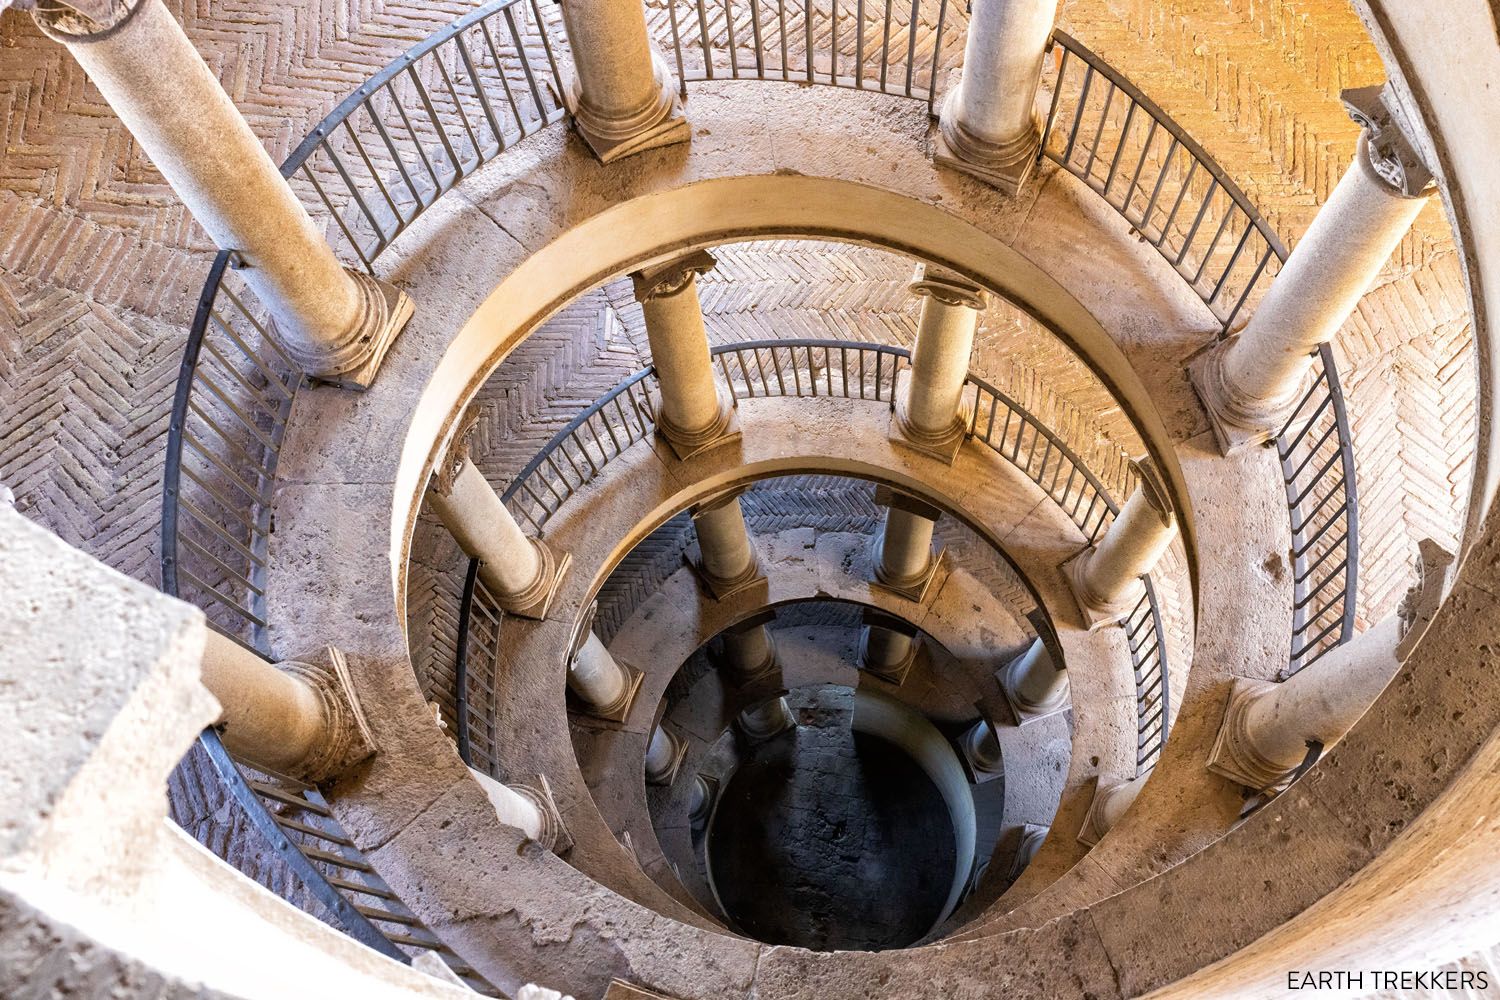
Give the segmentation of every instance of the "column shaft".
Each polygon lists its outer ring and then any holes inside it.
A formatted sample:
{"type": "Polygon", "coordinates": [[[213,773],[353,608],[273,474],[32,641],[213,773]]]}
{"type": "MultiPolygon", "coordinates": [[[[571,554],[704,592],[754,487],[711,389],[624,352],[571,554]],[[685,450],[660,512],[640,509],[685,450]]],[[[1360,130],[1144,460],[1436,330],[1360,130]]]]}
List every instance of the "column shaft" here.
{"type": "Polygon", "coordinates": [[[1006,695],[1018,712],[1033,717],[1057,711],[1066,705],[1069,698],[1070,688],[1067,672],[1057,667],[1045,643],[1040,639],[1035,639],[1027,650],[1011,661],[1004,669],[1003,684],[1006,695]]]}
{"type": "Polygon", "coordinates": [[[659,430],[680,457],[685,459],[726,436],[733,410],[726,395],[720,393],[714,372],[696,286],[696,276],[714,267],[714,258],[706,252],[698,252],[676,261],[633,275],[636,298],[641,302],[652,359],[660,387],[660,406],[656,417],[659,430]]]}
{"type": "Polygon", "coordinates": [[[202,665],[202,681],[224,708],[217,724],[225,747],[239,757],[270,770],[295,776],[331,737],[329,716],[319,693],[306,679],[281,669],[254,652],[211,629],[207,633],[202,665]]]}
{"type": "Polygon", "coordinates": [[[893,587],[914,587],[930,570],[932,563],[932,543],[935,520],[892,506],[887,511],[877,554],[876,573],[877,579],[893,587]]]}
{"type": "Polygon", "coordinates": [[[1098,543],[1064,565],[1066,576],[1090,629],[1119,620],[1139,601],[1143,588],[1140,580],[1152,570],[1170,545],[1178,530],[1174,509],[1163,481],[1149,460],[1133,462],[1137,477],[1136,487],[1098,543]]]}
{"type": "Polygon", "coordinates": [[[591,630],[569,668],[568,681],[572,690],[598,714],[608,716],[617,713],[633,694],[633,680],[629,671],[619,664],[597,636],[591,630]]]}
{"type": "Polygon", "coordinates": [[[938,160],[976,175],[1013,193],[1025,180],[1035,163],[1040,135],[1034,104],[1047,44],[1055,19],[1058,0],[973,0],[961,82],[943,103],[939,129],[943,145],[938,160]]]}
{"type": "Polygon", "coordinates": [[[725,631],[723,638],[723,648],[732,678],[739,684],[756,678],[770,670],[775,664],[775,646],[770,630],[766,625],[761,624],[738,631],[725,631]]]}
{"type": "Polygon", "coordinates": [[[721,588],[733,588],[758,574],[758,565],[737,495],[723,503],[698,509],[693,515],[703,574],[721,588]]]}
{"type": "Polygon", "coordinates": [[[1395,652],[1400,635],[1399,620],[1394,616],[1337,648],[1281,684],[1238,683],[1233,691],[1218,738],[1210,758],[1210,769],[1254,788],[1266,788],[1282,782],[1304,760],[1309,740],[1329,746],[1338,741],[1361,717],[1400,667],[1395,652]]]}
{"type": "Polygon", "coordinates": [[[568,87],[568,104],[581,135],[603,163],[647,149],[689,139],[688,123],[682,118],[671,74],[651,46],[643,4],[637,0],[568,0],[560,5],[574,63],[575,76],[568,87]]]}
{"type": "Polygon", "coordinates": [[[894,419],[900,440],[951,463],[961,445],[965,429],[962,407],[962,394],[984,295],[979,287],[948,271],[923,265],[918,268],[910,289],[923,298],[919,329],[912,351],[911,368],[897,394],[894,419]]]}
{"type": "Polygon", "coordinates": [[[892,673],[907,665],[915,654],[916,640],[912,636],[876,625],[866,625],[862,638],[863,667],[877,673],[892,673]]]}
{"type": "Polygon", "coordinates": [[[219,248],[236,250],[244,264],[240,274],[273,316],[273,332],[288,355],[313,376],[356,387],[368,386],[384,352],[411,314],[411,302],[390,286],[344,268],[211,71],[161,0],[140,0],[117,23],[92,35],[71,34],[71,23],[37,12],[44,30],[67,47],[197,221],[219,248]]]}
{"type": "Polygon", "coordinates": [[[434,510],[467,555],[480,560],[480,578],[506,611],[541,618],[560,573],[549,550],[538,541],[526,536],[498,495],[466,454],[455,454],[447,475],[441,476],[431,495],[434,510]]]}
{"type": "Polygon", "coordinates": [[[746,709],[739,714],[738,722],[742,731],[750,741],[755,742],[766,740],[794,726],[790,710],[784,696],[779,696],[746,709]]]}
{"type": "Polygon", "coordinates": [[[672,783],[682,759],[684,747],[680,740],[658,725],[652,731],[649,738],[644,760],[645,779],[648,783],[665,785],[672,783]]]}

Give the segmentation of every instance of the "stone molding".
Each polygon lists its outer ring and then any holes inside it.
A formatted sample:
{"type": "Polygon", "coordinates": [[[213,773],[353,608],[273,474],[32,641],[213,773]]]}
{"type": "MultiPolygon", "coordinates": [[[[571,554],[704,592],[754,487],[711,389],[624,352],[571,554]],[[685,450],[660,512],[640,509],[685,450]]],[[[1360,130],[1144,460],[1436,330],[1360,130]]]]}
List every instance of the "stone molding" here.
{"type": "Polygon", "coordinates": [[[1222,722],[1209,755],[1207,766],[1209,770],[1248,788],[1258,791],[1274,788],[1284,783],[1296,767],[1289,768],[1268,760],[1258,753],[1247,727],[1247,712],[1257,701],[1274,693],[1277,684],[1236,677],[1231,688],[1222,722]]]}
{"type": "Polygon", "coordinates": [[[1417,582],[1410,587],[1402,599],[1397,611],[1401,624],[1401,636],[1396,648],[1397,659],[1403,661],[1419,640],[1436,614],[1450,586],[1455,569],[1455,557],[1431,538],[1420,540],[1415,565],[1418,576],[1417,582]]]}
{"type": "Polygon", "coordinates": [[[315,691],[321,703],[325,737],[318,749],[305,759],[292,777],[317,785],[333,780],[374,755],[378,749],[355,692],[345,655],[334,646],[327,646],[317,655],[306,660],[288,661],[277,664],[277,668],[299,678],[315,691]]]}
{"type": "Polygon", "coordinates": [[[635,300],[643,304],[654,299],[669,297],[681,293],[701,274],[706,274],[717,265],[717,258],[707,250],[699,250],[669,261],[630,274],[635,300]]]}
{"type": "Polygon", "coordinates": [[[1342,90],[1340,97],[1349,116],[1365,130],[1356,156],[1364,162],[1374,174],[1401,196],[1409,198],[1426,198],[1435,188],[1434,173],[1425,162],[1410,137],[1410,129],[1394,99],[1388,83],[1342,90]]]}

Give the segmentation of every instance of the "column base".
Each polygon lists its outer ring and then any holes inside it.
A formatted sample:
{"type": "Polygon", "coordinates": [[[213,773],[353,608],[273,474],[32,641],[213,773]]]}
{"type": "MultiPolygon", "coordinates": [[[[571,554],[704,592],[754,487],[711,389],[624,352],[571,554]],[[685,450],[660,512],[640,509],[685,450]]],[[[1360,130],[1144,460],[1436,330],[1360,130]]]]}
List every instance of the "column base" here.
{"type": "Polygon", "coordinates": [[[1106,785],[1101,776],[1096,776],[1094,793],[1076,839],[1080,842],[1091,847],[1096,845],[1113,826],[1106,821],[1106,807],[1113,795],[1117,795],[1134,782],[1128,782],[1106,785]]]}
{"type": "Polygon", "coordinates": [[[1225,456],[1272,440],[1286,423],[1306,389],[1307,377],[1302,378],[1288,396],[1280,400],[1253,403],[1242,400],[1227,384],[1223,368],[1223,361],[1229,349],[1239,339],[1237,334],[1205,349],[1189,361],[1187,368],[1189,379],[1207,415],[1221,454],[1225,456]]]}
{"type": "Polygon", "coordinates": [[[1023,726],[1065,712],[1071,706],[1070,683],[1065,671],[1058,671],[1064,674],[1062,685],[1059,689],[1056,697],[1049,703],[1034,705],[1021,700],[1014,692],[1014,687],[1011,677],[1012,669],[1018,667],[1022,657],[1018,657],[996,672],[995,677],[1018,726],[1023,726]]]}
{"type": "MultiPolygon", "coordinates": [[[[747,745],[755,745],[764,743],[794,728],[796,724],[789,711],[780,712],[780,721],[774,726],[764,729],[746,724],[746,714],[751,709],[746,709],[736,719],[736,724],[742,738],[747,745]]],[[[784,698],[784,691],[776,699],[784,698]]]]}
{"type": "Polygon", "coordinates": [[[564,577],[571,566],[572,558],[568,553],[556,554],[540,539],[528,538],[542,559],[542,571],[535,586],[526,592],[513,598],[503,598],[495,594],[502,608],[507,614],[535,620],[545,620],[564,577]]]}
{"type": "Polygon", "coordinates": [[[1246,712],[1255,701],[1275,690],[1276,684],[1236,677],[1233,682],[1223,719],[1209,756],[1207,769],[1255,791],[1262,791],[1284,785],[1297,766],[1283,766],[1268,760],[1256,752],[1245,725],[1246,712]]]}
{"type": "Polygon", "coordinates": [[[606,706],[588,706],[586,713],[592,717],[623,724],[628,718],[635,699],[641,687],[644,675],[642,671],[616,658],[615,662],[627,675],[626,689],[613,704],[606,706]]]}
{"type": "Polygon", "coordinates": [[[949,93],[944,102],[935,139],[934,163],[965,173],[1012,196],[1017,195],[1035,169],[1039,159],[1041,128],[1035,120],[1027,132],[1007,142],[996,143],[974,136],[959,123],[956,108],[961,97],[962,83],[949,93]]]}
{"type": "Polygon", "coordinates": [[[536,842],[546,849],[559,856],[565,856],[575,844],[566,828],[549,785],[544,775],[537,774],[536,786],[524,785],[511,786],[516,792],[531,801],[537,808],[542,818],[542,829],[536,842]]]}
{"type": "Polygon", "coordinates": [[[976,742],[984,738],[980,727],[993,727],[989,721],[982,719],[967,731],[958,739],[960,760],[972,784],[982,784],[1003,777],[1004,773],[1003,761],[989,762],[980,757],[976,749],[976,742]]]}
{"type": "Polygon", "coordinates": [[[704,568],[699,544],[693,541],[684,552],[684,560],[693,572],[701,587],[716,601],[722,601],[766,582],[766,578],[760,566],[758,557],[753,550],[750,565],[739,575],[732,578],[723,578],[712,575],[704,568]]]}
{"type": "Polygon", "coordinates": [[[892,412],[887,433],[889,441],[936,459],[948,465],[953,464],[968,436],[968,416],[963,408],[956,414],[951,425],[942,431],[935,432],[914,426],[908,418],[908,403],[911,376],[909,368],[898,374],[892,412]]]}
{"type": "Polygon", "coordinates": [[[322,704],[327,733],[327,741],[305,760],[290,776],[316,786],[338,777],[375,754],[377,746],[356,695],[345,655],[335,647],[327,646],[311,659],[278,664],[278,669],[302,678],[316,691],[322,704]]]}
{"type": "Polygon", "coordinates": [[[659,87],[656,99],[651,106],[629,120],[618,122],[602,120],[591,114],[580,97],[576,77],[565,89],[565,106],[572,117],[575,129],[602,165],[648,150],[691,141],[691,127],[684,115],[679,94],[667,65],[660,55],[653,50],[652,59],[659,87]]]}
{"type": "Polygon", "coordinates": [[[414,303],[409,296],[394,286],[362,271],[346,268],[347,272],[360,287],[365,303],[365,317],[356,340],[358,344],[358,357],[353,366],[337,371],[322,370],[311,364],[305,369],[309,379],[318,384],[356,391],[364,391],[372,385],[386,354],[414,314],[414,303]]]}
{"type": "Polygon", "coordinates": [[[1095,550],[1091,545],[1061,565],[1061,569],[1077,606],[1086,629],[1091,632],[1122,621],[1135,609],[1144,594],[1144,584],[1136,580],[1120,598],[1107,604],[1097,604],[1090,601],[1082,578],[1089,560],[1095,550]]]}
{"type": "Polygon", "coordinates": [[[878,626],[867,626],[862,630],[858,652],[860,668],[864,672],[898,687],[903,685],[917,659],[921,640],[916,638],[912,639],[908,653],[899,663],[891,665],[877,665],[870,663],[867,652],[870,629],[878,626]]]}
{"type": "Polygon", "coordinates": [[[720,389],[719,394],[720,407],[718,415],[711,425],[698,431],[684,431],[670,424],[658,408],[654,416],[657,433],[665,442],[679,461],[685,461],[716,448],[740,442],[742,436],[739,426],[737,410],[732,400],[720,389]]]}
{"type": "Polygon", "coordinates": [[[873,554],[875,579],[872,584],[896,595],[919,604],[925,604],[931,594],[935,593],[934,585],[946,576],[946,551],[940,547],[935,548],[926,568],[919,576],[911,579],[898,579],[885,575],[881,569],[881,554],[884,538],[883,532],[877,539],[873,554]]]}
{"type": "Polygon", "coordinates": [[[662,786],[669,786],[674,783],[683,763],[688,750],[687,741],[662,727],[660,731],[672,746],[672,756],[670,766],[663,772],[653,775],[648,772],[645,777],[646,784],[662,786]]]}

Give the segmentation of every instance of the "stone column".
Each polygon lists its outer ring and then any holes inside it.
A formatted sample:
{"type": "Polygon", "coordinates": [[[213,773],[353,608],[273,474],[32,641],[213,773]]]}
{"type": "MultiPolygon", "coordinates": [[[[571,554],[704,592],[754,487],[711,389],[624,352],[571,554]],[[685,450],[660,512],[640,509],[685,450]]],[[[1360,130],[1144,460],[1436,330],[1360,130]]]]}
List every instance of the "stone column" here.
{"type": "Polygon", "coordinates": [[[1008,663],[999,673],[1002,689],[1016,716],[1018,724],[1022,724],[1055,714],[1067,708],[1070,702],[1070,685],[1067,671],[1056,662],[1047,644],[1038,637],[1026,650],[1008,663]]]}
{"type": "Polygon", "coordinates": [[[571,661],[568,673],[568,686],[588,707],[590,714],[619,722],[625,722],[643,678],[642,672],[626,664],[618,662],[593,631],[585,625],[585,639],[571,661]]]}
{"type": "Polygon", "coordinates": [[[916,628],[909,623],[867,608],[862,617],[863,625],[859,651],[861,668],[899,686],[903,682],[915,660],[919,644],[916,628]]]}
{"type": "Polygon", "coordinates": [[[711,813],[714,803],[714,788],[702,774],[697,774],[694,778],[689,789],[688,810],[688,818],[693,827],[700,827],[705,824],[711,813]]]}
{"type": "Polygon", "coordinates": [[[1101,778],[1097,780],[1095,792],[1077,838],[1079,842],[1092,846],[1096,844],[1119,820],[1133,803],[1150,776],[1149,772],[1130,781],[1124,782],[1106,782],[1101,778]]]}
{"type": "Polygon", "coordinates": [[[758,743],[766,741],[794,727],[795,723],[784,696],[778,696],[742,710],[737,719],[741,732],[749,743],[758,743]]]}
{"type": "Polygon", "coordinates": [[[1151,571],[1169,546],[1177,531],[1174,507],[1164,481],[1149,458],[1132,462],[1136,475],[1137,485],[1100,541],[1063,564],[1063,570],[1087,626],[1091,630],[1119,621],[1134,610],[1145,590],[1141,578],[1151,571]]]}
{"type": "Polygon", "coordinates": [[[925,263],[917,268],[910,290],[923,298],[918,332],[912,351],[910,370],[902,373],[895,395],[890,438],[951,464],[966,437],[967,421],[962,408],[962,395],[980,312],[985,306],[985,294],[979,286],[954,273],[925,263]]]}
{"type": "Polygon", "coordinates": [[[502,824],[518,829],[550,851],[563,854],[572,842],[563,825],[560,814],[549,793],[524,786],[512,786],[501,783],[489,775],[471,767],[470,773],[485,792],[502,824]]]}
{"type": "Polygon", "coordinates": [[[607,163],[649,149],[689,141],[691,132],[683,113],[671,72],[650,41],[642,0],[564,0],[560,7],[574,63],[574,77],[566,87],[566,102],[578,131],[600,162],[607,163]]]}
{"type": "Polygon", "coordinates": [[[516,520],[468,456],[468,434],[472,423],[459,430],[435,476],[431,496],[433,508],[466,555],[480,560],[480,578],[505,612],[523,617],[544,619],[572,558],[565,553],[560,557],[541,541],[524,534],[516,520]]]}
{"type": "Polygon", "coordinates": [[[1018,877],[1034,859],[1036,854],[1046,839],[1050,831],[1050,827],[1033,824],[1024,824],[1021,831],[1019,843],[1012,867],[1012,878],[1018,877]]]}
{"type": "Polygon", "coordinates": [[[1379,695],[1400,666],[1395,652],[1400,635],[1400,622],[1394,616],[1325,655],[1281,684],[1237,679],[1233,685],[1222,724],[1209,759],[1208,769],[1255,790],[1270,788],[1284,783],[1306,756],[1308,741],[1316,741],[1327,747],[1341,739],[1379,695]]]}
{"type": "Polygon", "coordinates": [[[315,784],[330,780],[375,753],[375,747],[352,688],[343,654],[331,647],[304,662],[292,661],[274,664],[252,650],[211,629],[207,633],[202,662],[202,681],[223,707],[215,726],[227,750],[256,767],[315,784]]]}
{"type": "Polygon", "coordinates": [[[1209,415],[1222,452],[1270,440],[1287,423],[1304,394],[1315,351],[1336,335],[1424,206],[1432,189],[1432,174],[1424,167],[1377,87],[1344,91],[1345,102],[1355,120],[1365,127],[1352,163],[1289,257],[1243,331],[1200,355],[1189,365],[1192,382],[1209,415]]]}
{"type": "Polygon", "coordinates": [[[722,644],[725,663],[733,683],[742,686],[764,677],[773,671],[776,665],[776,654],[774,640],[768,626],[775,616],[774,611],[768,610],[748,618],[725,630],[722,635],[722,644]]]}
{"type": "Polygon", "coordinates": [[[933,554],[933,536],[936,520],[941,512],[935,507],[915,498],[882,486],[876,489],[875,503],[887,508],[883,528],[877,540],[873,557],[875,578],[878,583],[904,597],[921,603],[937,573],[942,553],[933,554]]]}
{"type": "Polygon", "coordinates": [[[988,719],[981,718],[964,733],[960,740],[960,749],[976,784],[1003,774],[1003,756],[996,731],[988,719]]]}
{"type": "Polygon", "coordinates": [[[689,555],[703,585],[714,598],[722,600],[745,589],[764,578],[745,523],[739,497],[744,490],[737,490],[696,507],[692,514],[697,538],[695,551],[689,555]]]}
{"type": "Polygon", "coordinates": [[[697,251],[682,258],[632,274],[635,296],[642,306],[652,359],[660,385],[660,405],[656,418],[657,428],[679,458],[685,460],[711,447],[739,438],[733,427],[734,407],[728,392],[721,390],[714,374],[695,278],[717,264],[709,252],[697,251]]]}
{"type": "Polygon", "coordinates": [[[98,6],[98,21],[60,3],[37,8],[34,14],[44,33],[65,45],[216,246],[238,252],[240,274],[270,313],[272,333],[287,355],[311,377],[351,388],[368,388],[387,350],[412,314],[412,302],[393,286],[343,266],[213,74],[161,0],[118,0],[98,6]]]}
{"type": "Polygon", "coordinates": [[[1040,126],[1035,99],[1058,4],[1057,0],[972,0],[961,81],[942,103],[936,161],[974,176],[1010,194],[1015,194],[1031,173],[1039,154],[1040,126]]]}
{"type": "Polygon", "coordinates": [[[671,733],[659,724],[651,731],[644,759],[645,780],[648,784],[663,785],[672,785],[687,750],[686,742],[679,737],[671,733]]]}

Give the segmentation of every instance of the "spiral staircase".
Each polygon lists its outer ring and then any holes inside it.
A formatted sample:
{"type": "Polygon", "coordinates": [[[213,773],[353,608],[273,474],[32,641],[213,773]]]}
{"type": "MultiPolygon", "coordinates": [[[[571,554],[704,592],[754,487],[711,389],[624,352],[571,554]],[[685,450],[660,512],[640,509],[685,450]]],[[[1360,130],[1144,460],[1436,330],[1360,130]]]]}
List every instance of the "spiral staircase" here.
{"type": "Polygon", "coordinates": [[[118,580],[29,521],[81,539],[33,480],[36,439],[78,432],[76,414],[8,406],[5,478],[17,488],[0,571],[18,600],[4,627],[35,671],[10,677],[22,776],[6,863],[5,995],[480,995],[542,997],[1273,996],[1307,970],[1366,970],[1342,995],[1428,995],[1494,978],[1494,642],[1497,602],[1486,334],[1497,226],[1483,197],[1494,107],[1453,90],[1499,61],[1489,9],[1457,12],[1490,32],[1445,54],[1430,13],[1373,4],[1353,16],[1283,4],[1066,4],[1047,37],[1034,101],[1039,144],[1014,191],[956,169],[939,120],[959,98],[973,5],[649,0],[644,19],[676,123],[662,144],[602,141],[576,88],[589,75],[587,28],[538,0],[460,6],[388,65],[335,56],[340,102],[291,149],[279,172],[341,264],[416,307],[370,377],[311,376],[254,254],[222,243],[202,286],[163,416],[158,597],[118,580]],[[1229,449],[1192,366],[1247,334],[1351,156],[1360,130],[1327,95],[1389,78],[1438,191],[1335,337],[1306,352],[1307,373],[1262,443],[1229,449]],[[1298,692],[1349,723],[1288,735],[1295,754],[1263,778],[1232,751],[1257,703],[1290,705],[1298,692]],[[241,676],[312,685],[335,745],[293,754],[294,725],[234,714],[241,676]],[[936,446],[909,428],[943,323],[968,322],[973,345],[952,365],[954,432],[936,446]],[[1091,604],[1087,558],[1138,548],[1123,604],[1091,604]],[[723,411],[706,446],[681,434],[687,370],[723,411]],[[22,722],[76,676],[80,717],[22,722]],[[512,585],[523,555],[539,567],[531,589],[512,585]]]}

